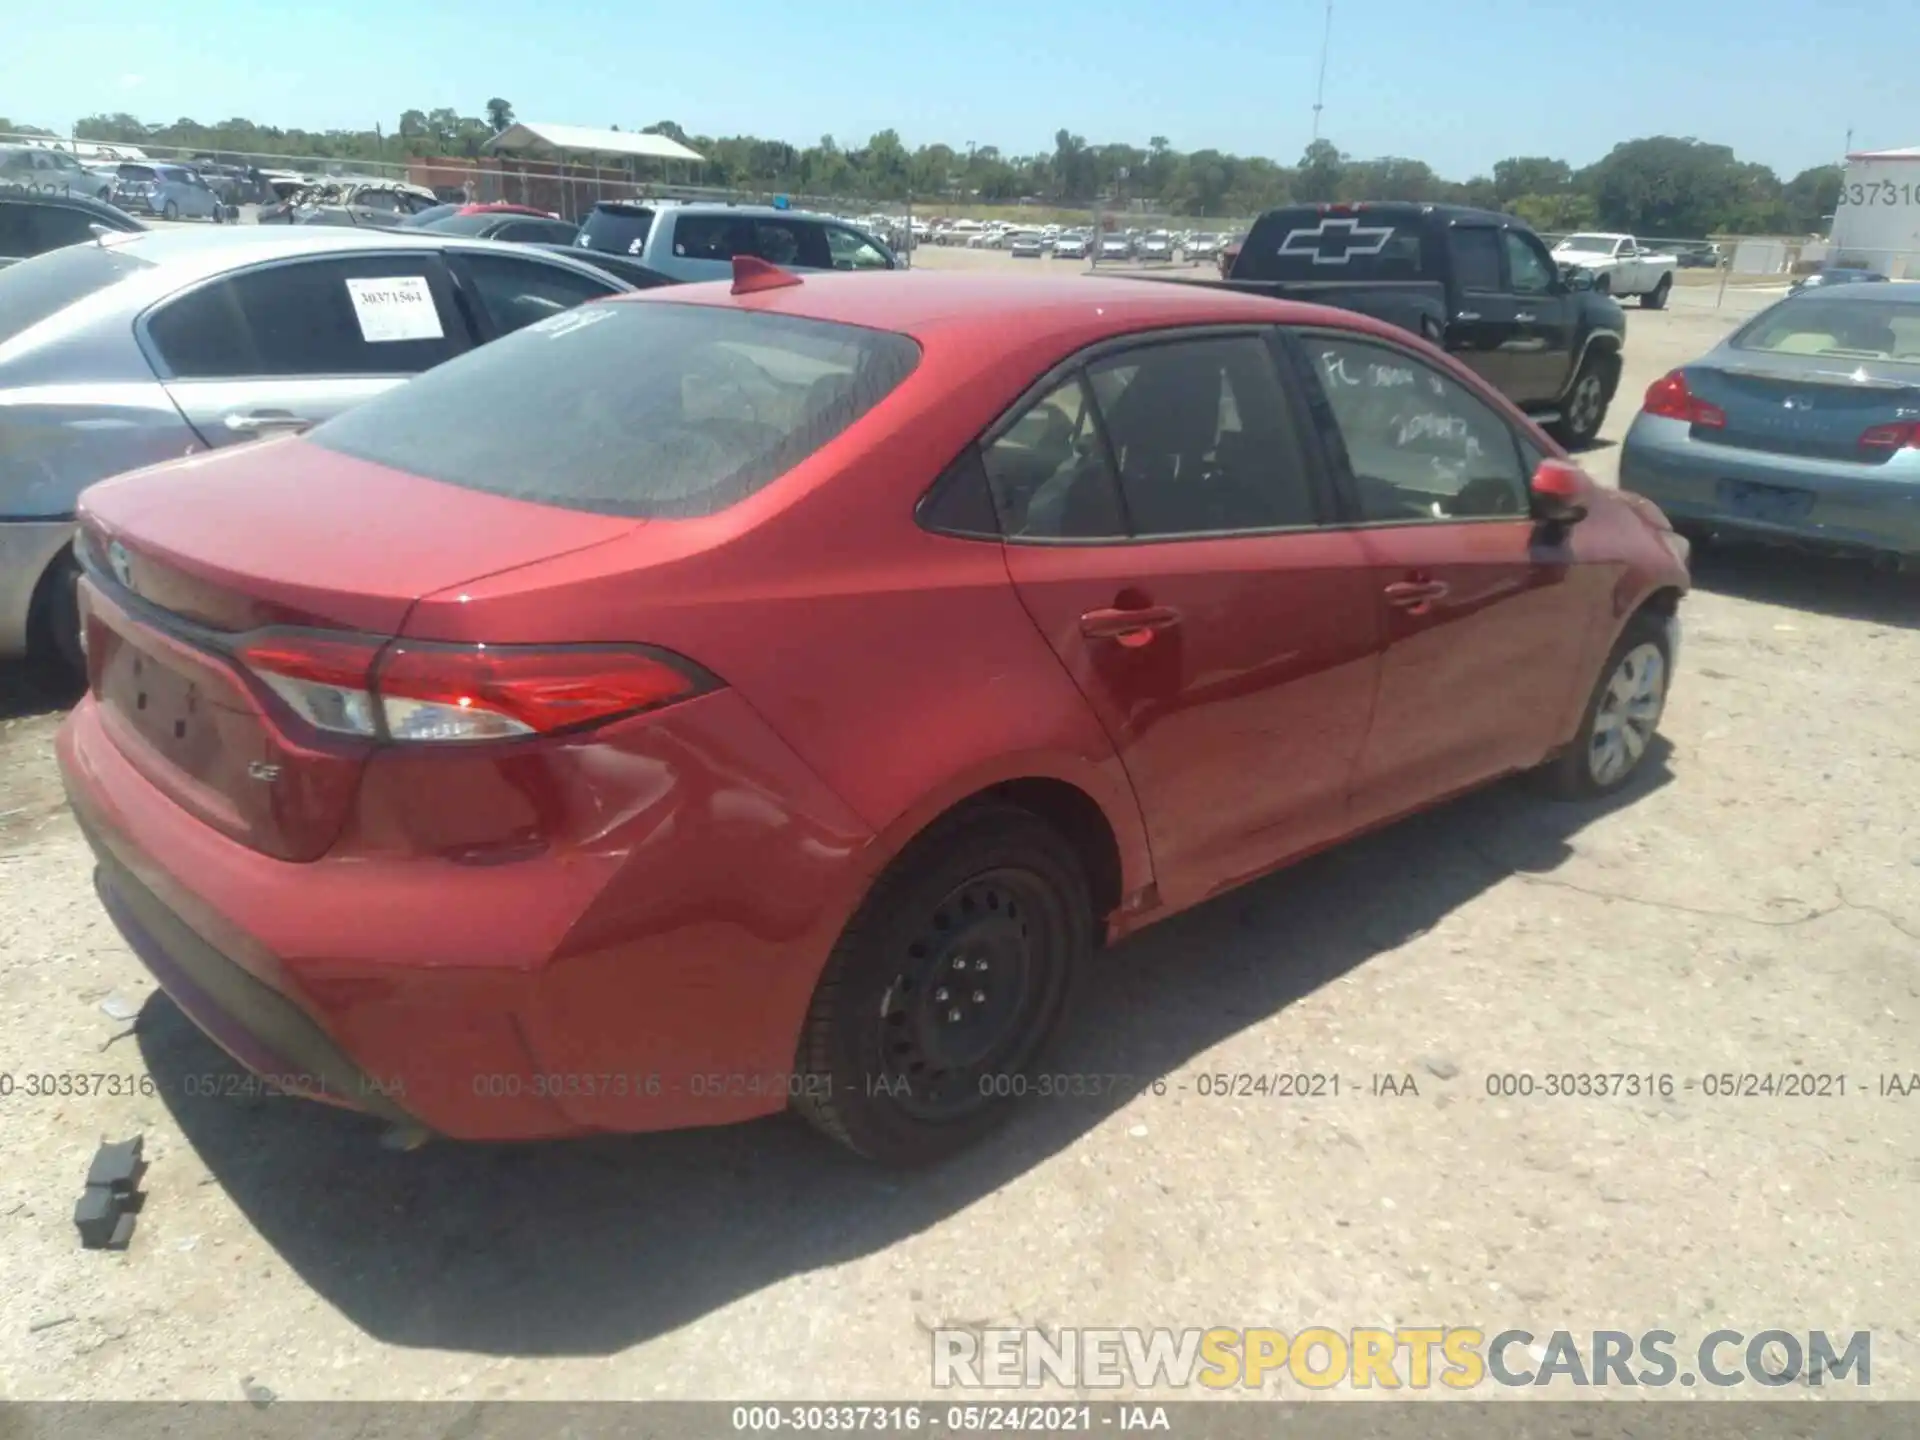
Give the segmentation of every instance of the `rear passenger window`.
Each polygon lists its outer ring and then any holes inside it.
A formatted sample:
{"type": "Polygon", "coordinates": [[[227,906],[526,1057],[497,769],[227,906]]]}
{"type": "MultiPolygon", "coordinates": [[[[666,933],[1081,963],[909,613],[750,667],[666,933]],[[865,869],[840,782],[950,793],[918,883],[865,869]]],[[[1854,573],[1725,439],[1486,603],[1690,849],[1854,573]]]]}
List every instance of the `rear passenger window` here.
{"type": "Polygon", "coordinates": [[[167,369],[181,379],[415,374],[438,364],[466,346],[460,322],[451,319],[440,262],[422,257],[373,257],[356,261],[327,259],[273,265],[217,280],[165,304],[147,319],[147,337],[167,369]]]}
{"type": "Polygon", "coordinates": [[[1122,538],[1126,533],[1116,482],[1102,442],[1085,380],[1077,374],[1029,407],[982,454],[1003,534],[1015,538],[1066,539],[1122,538]]]}
{"type": "Polygon", "coordinates": [[[559,266],[505,256],[479,253],[462,255],[460,263],[499,333],[508,333],[563,312],[589,300],[620,292],[608,285],[559,266]]]}
{"type": "Polygon", "coordinates": [[[1499,232],[1487,227],[1455,227],[1448,232],[1448,244],[1456,276],[1461,288],[1467,291],[1500,293],[1504,290],[1501,259],[1502,246],[1499,232]]]}
{"type": "Polygon", "coordinates": [[[28,254],[37,254],[93,239],[92,217],[81,211],[60,205],[43,205],[30,208],[32,244],[28,254]]]}
{"type": "Polygon", "coordinates": [[[1317,507],[1290,408],[1265,344],[1255,336],[1156,344],[1091,365],[1088,373],[1118,468],[1121,493],[1134,535],[1148,537],[1312,526],[1318,521],[1317,507]]]}

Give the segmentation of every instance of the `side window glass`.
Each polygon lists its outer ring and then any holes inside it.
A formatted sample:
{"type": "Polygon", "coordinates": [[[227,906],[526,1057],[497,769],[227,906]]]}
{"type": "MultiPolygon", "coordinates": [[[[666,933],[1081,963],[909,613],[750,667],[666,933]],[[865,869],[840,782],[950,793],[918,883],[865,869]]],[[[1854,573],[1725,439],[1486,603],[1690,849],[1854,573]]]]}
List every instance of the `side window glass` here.
{"type": "Polygon", "coordinates": [[[1362,519],[1374,522],[1517,518],[1527,515],[1527,488],[1514,432],[1496,412],[1450,378],[1402,351],[1372,344],[1310,335],[1304,344],[1321,382],[1357,487],[1362,519]]]}
{"type": "Polygon", "coordinates": [[[1509,230],[1502,232],[1513,293],[1521,294],[1548,294],[1553,287],[1554,272],[1547,259],[1536,244],[1524,235],[1509,230]]]}
{"type": "Polygon", "coordinates": [[[832,268],[832,258],[822,226],[810,221],[755,221],[755,254],[775,265],[819,269],[832,268]]]}
{"type": "Polygon", "coordinates": [[[34,254],[35,230],[32,214],[35,207],[25,203],[14,203],[0,198],[0,257],[13,258],[24,258],[34,254]]]}
{"type": "Polygon", "coordinates": [[[1457,227],[1448,231],[1448,245],[1457,279],[1462,289],[1471,292],[1502,292],[1500,232],[1486,227],[1457,227]]]}
{"type": "Polygon", "coordinates": [[[36,254],[93,239],[92,217],[84,212],[61,205],[43,205],[30,208],[32,236],[31,253],[36,254]]]}
{"type": "Polygon", "coordinates": [[[982,453],[1002,532],[1012,538],[1119,538],[1125,533],[1116,483],[1109,467],[1084,381],[1077,374],[1031,406],[982,453]]]}
{"type": "Polygon", "coordinates": [[[833,269],[875,269],[888,268],[890,263],[887,257],[875,244],[855,232],[836,227],[827,227],[827,238],[833,269]]]}
{"type": "Polygon", "coordinates": [[[1264,342],[1254,336],[1156,344],[1090,365],[1088,374],[1118,465],[1121,492],[1135,536],[1162,536],[1312,526],[1318,511],[1290,409],[1264,342]]]}
{"type": "Polygon", "coordinates": [[[730,262],[736,254],[751,252],[753,233],[749,223],[737,217],[725,215],[681,215],[673,218],[673,255],[681,258],[730,262]]]}
{"type": "Polygon", "coordinates": [[[456,348],[434,283],[423,260],[382,258],[356,261],[326,260],[270,266],[223,279],[166,304],[148,320],[149,338],[177,377],[196,378],[414,374],[448,359],[456,348]]]}
{"type": "Polygon", "coordinates": [[[462,262],[483,305],[501,333],[507,333],[548,318],[587,301],[618,292],[613,287],[557,266],[496,255],[475,253],[462,256],[462,262]]]}

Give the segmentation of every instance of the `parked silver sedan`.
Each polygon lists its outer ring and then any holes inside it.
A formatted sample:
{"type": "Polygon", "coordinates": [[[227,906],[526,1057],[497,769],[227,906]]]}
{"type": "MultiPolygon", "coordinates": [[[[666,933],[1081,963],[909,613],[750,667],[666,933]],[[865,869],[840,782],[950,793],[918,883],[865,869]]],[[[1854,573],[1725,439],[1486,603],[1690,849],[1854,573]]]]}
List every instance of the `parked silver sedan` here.
{"type": "Polygon", "coordinates": [[[1654,499],[1681,531],[1814,545],[1911,565],[1920,559],[1920,287],[1876,283],[1813,290],[1780,301],[1750,321],[1709,354],[1653,383],[1626,439],[1620,462],[1620,487],[1654,499]]]}
{"type": "Polygon", "coordinates": [[[76,498],[84,486],[122,471],[275,433],[304,429],[457,354],[584,302],[634,288],[574,259],[503,242],[389,230],[373,232],[317,227],[182,228],[112,236],[59,249],[0,270],[0,661],[34,649],[73,669],[80,666],[69,544],[76,498]]]}

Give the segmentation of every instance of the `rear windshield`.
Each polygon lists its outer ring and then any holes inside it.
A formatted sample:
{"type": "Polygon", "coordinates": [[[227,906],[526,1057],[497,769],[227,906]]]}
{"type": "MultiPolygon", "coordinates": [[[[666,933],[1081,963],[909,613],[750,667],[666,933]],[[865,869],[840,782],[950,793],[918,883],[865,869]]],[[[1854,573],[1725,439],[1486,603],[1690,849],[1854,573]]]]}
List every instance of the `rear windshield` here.
{"type": "Polygon", "coordinates": [[[1274,215],[1259,222],[1244,243],[1236,271],[1238,278],[1290,281],[1414,281],[1423,279],[1421,232],[1417,221],[1394,222],[1360,211],[1349,214],[1321,214],[1307,209],[1274,215]]]}
{"type": "Polygon", "coordinates": [[[82,243],[57,249],[0,270],[0,344],[5,342],[76,302],[102,290],[139,271],[150,267],[150,263],[114,246],[82,243]]]}
{"type": "Polygon", "coordinates": [[[576,238],[576,245],[605,252],[638,255],[643,251],[653,218],[653,211],[643,208],[616,208],[596,207],[587,217],[576,238]]]}
{"type": "Polygon", "coordinates": [[[918,362],[919,347],[905,336],[830,323],[713,307],[664,303],[589,303],[476,350],[358,406],[309,432],[312,441],[335,451],[465,488],[602,514],[652,519],[716,514],[766,485],[839,435],[904,380],[918,362]]]}
{"type": "Polygon", "coordinates": [[[1741,350],[1901,362],[1920,365],[1920,303],[1881,303],[1838,297],[1825,298],[1814,292],[1782,302],[1760,316],[1734,337],[1732,345],[1741,350]]]}

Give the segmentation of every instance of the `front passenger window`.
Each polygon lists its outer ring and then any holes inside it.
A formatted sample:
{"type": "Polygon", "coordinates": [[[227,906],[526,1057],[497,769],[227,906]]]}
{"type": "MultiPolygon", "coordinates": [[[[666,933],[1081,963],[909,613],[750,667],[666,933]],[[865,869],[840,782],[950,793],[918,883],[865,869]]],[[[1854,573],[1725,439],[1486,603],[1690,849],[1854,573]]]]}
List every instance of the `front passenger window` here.
{"type": "Polygon", "coordinates": [[[1453,379],[1403,351],[1381,345],[1310,335],[1304,342],[1345,450],[1363,519],[1370,522],[1445,522],[1475,519],[1518,519],[1528,515],[1527,484],[1514,432],[1496,412],[1453,379]]]}
{"type": "Polygon", "coordinates": [[[1525,236],[1510,230],[1502,232],[1512,289],[1515,294],[1547,294],[1553,290],[1554,271],[1538,247],[1525,236]]]}

